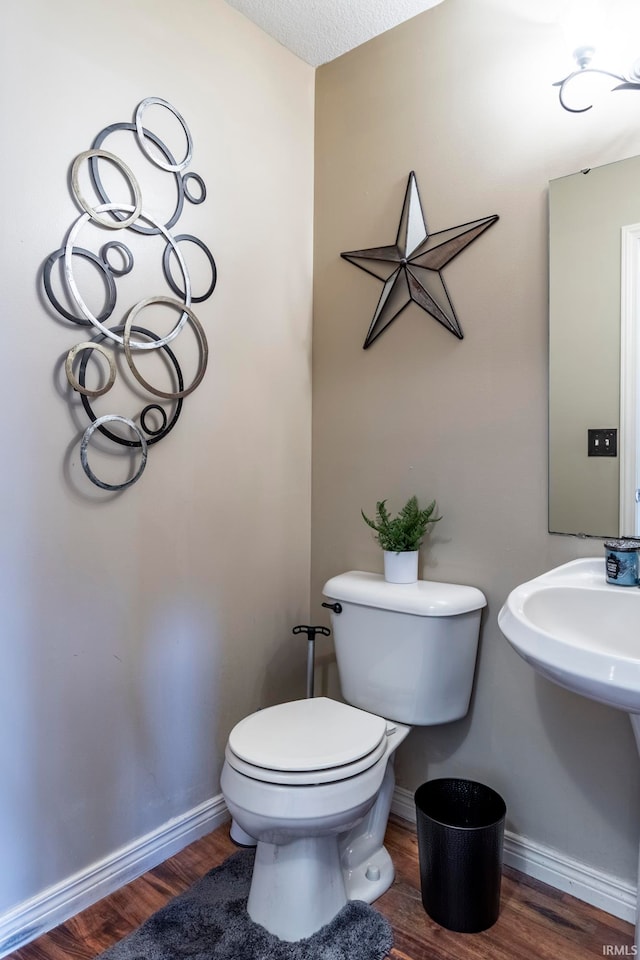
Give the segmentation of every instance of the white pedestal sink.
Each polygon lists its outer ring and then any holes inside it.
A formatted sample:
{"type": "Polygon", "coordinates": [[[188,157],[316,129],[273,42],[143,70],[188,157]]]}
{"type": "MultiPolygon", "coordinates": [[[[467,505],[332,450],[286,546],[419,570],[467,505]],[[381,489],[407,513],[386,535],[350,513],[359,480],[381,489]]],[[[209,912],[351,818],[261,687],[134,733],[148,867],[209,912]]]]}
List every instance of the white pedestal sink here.
{"type": "MultiPolygon", "coordinates": [[[[569,562],[515,588],[509,595],[498,616],[499,627],[514,649],[543,676],[572,691],[625,711],[629,714],[639,753],[640,744],[640,588],[606,584],[604,558],[586,558],[569,562]]],[[[636,908],[635,944],[640,946],[640,902],[636,908]]]]}

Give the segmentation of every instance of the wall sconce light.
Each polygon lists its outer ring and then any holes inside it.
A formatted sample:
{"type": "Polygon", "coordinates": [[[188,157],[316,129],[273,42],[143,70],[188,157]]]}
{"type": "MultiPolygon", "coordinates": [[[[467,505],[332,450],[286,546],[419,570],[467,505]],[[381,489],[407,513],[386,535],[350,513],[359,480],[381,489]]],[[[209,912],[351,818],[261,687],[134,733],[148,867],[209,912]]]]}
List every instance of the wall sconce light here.
{"type": "Polygon", "coordinates": [[[559,87],[559,97],[560,103],[565,110],[576,113],[585,112],[592,109],[593,103],[583,107],[573,107],[566,102],[565,94],[569,85],[577,78],[587,75],[608,77],[619,81],[611,90],[634,89],[640,89],[640,60],[635,61],[628,74],[621,74],[595,67],[590,66],[595,53],[595,47],[587,44],[576,48],[572,53],[578,67],[562,80],[552,84],[559,87]]]}

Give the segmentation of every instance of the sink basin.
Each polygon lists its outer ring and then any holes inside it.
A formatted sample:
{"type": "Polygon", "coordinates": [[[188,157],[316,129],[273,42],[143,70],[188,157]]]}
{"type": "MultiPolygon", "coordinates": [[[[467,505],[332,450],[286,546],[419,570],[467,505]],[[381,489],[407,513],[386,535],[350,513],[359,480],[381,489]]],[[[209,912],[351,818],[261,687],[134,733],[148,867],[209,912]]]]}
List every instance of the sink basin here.
{"type": "Polygon", "coordinates": [[[515,588],[509,595],[498,617],[499,627],[514,649],[542,675],[562,686],[584,696],[631,713],[640,714],[640,589],[606,584],[604,558],[586,558],[569,562],[515,588]]]}
{"type": "MultiPolygon", "coordinates": [[[[563,687],[589,698],[628,712],[639,753],[640,749],[640,589],[607,584],[603,557],[571,561],[517,587],[510,593],[498,616],[499,627],[515,650],[540,673],[563,687]]],[[[640,895],[637,900],[634,955],[640,945],[640,895]]]]}

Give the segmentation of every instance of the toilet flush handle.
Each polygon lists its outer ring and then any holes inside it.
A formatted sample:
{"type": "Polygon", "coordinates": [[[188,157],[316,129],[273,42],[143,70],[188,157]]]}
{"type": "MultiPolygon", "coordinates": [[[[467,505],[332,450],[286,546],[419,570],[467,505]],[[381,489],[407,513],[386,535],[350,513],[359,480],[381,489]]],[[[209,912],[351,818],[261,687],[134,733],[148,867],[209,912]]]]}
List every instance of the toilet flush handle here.
{"type": "Polygon", "coordinates": [[[308,642],[307,671],[307,690],[306,695],[308,699],[314,697],[314,679],[315,657],[315,638],[316,634],[320,634],[324,636],[329,636],[331,631],[327,627],[321,626],[301,625],[295,626],[292,630],[293,634],[307,633],[308,642]]]}
{"type": "Polygon", "coordinates": [[[342,611],[342,605],[338,602],[333,603],[329,603],[323,602],[322,607],[329,609],[336,614],[340,614],[342,611]]]}

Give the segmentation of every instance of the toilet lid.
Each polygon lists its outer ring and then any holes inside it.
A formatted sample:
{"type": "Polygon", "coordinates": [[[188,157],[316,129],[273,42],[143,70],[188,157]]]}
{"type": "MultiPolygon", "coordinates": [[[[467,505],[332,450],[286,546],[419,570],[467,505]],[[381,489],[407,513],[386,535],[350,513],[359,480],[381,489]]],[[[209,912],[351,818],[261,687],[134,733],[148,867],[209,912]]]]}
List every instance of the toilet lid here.
{"type": "Polygon", "coordinates": [[[251,765],[276,771],[299,771],[326,770],[355,762],[377,750],[385,739],[387,723],[385,719],[331,699],[319,697],[280,704],[257,712],[239,722],[230,733],[228,745],[234,755],[251,765]]]}

